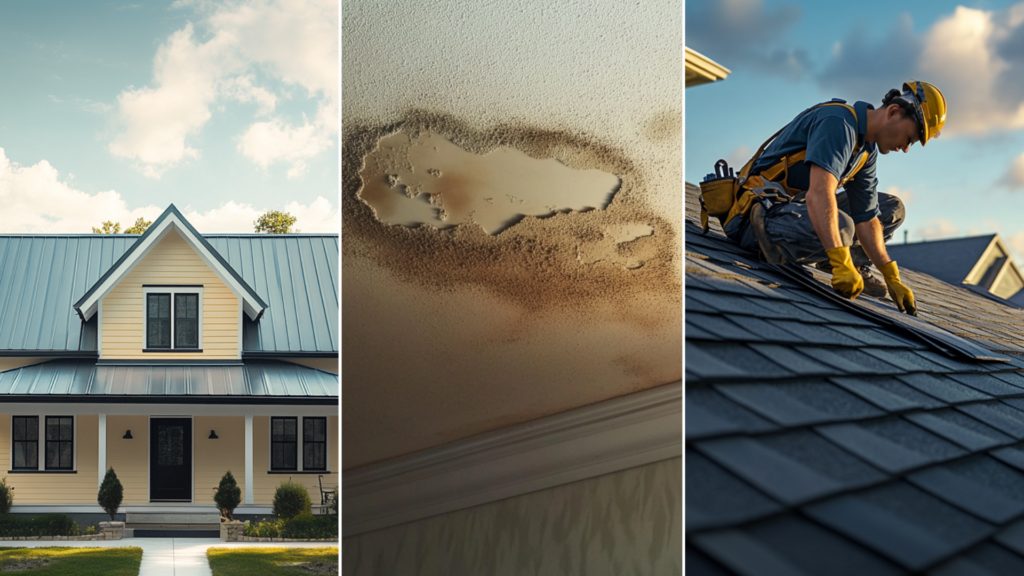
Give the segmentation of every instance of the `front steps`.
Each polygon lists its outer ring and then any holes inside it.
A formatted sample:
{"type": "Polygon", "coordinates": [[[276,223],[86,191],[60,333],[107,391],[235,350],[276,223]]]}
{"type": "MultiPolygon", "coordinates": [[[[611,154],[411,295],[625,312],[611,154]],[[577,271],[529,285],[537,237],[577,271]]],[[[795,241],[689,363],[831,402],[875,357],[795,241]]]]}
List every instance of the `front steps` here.
{"type": "Polygon", "coordinates": [[[184,505],[182,506],[131,506],[126,508],[125,537],[209,538],[220,538],[220,513],[214,506],[200,506],[184,505]]]}

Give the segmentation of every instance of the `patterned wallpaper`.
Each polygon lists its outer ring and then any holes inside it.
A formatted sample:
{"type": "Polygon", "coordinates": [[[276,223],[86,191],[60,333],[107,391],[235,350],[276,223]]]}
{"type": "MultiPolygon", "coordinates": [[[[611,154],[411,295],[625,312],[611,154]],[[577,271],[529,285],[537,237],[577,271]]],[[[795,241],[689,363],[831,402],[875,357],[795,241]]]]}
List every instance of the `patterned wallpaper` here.
{"type": "Polygon", "coordinates": [[[345,576],[516,575],[596,575],[637,576],[681,574],[682,539],[682,458],[675,458],[431,518],[347,538],[342,543],[342,572],[345,576]]]}

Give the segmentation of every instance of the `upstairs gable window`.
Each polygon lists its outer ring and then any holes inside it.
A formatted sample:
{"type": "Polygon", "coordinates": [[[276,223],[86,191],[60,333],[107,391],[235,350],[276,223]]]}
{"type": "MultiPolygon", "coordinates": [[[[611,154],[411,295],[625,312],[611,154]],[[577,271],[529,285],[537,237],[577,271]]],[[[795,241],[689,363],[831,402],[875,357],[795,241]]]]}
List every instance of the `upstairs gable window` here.
{"type": "Polygon", "coordinates": [[[145,302],[145,351],[154,352],[186,351],[191,352],[202,352],[202,309],[202,286],[145,286],[144,290],[145,302]]]}

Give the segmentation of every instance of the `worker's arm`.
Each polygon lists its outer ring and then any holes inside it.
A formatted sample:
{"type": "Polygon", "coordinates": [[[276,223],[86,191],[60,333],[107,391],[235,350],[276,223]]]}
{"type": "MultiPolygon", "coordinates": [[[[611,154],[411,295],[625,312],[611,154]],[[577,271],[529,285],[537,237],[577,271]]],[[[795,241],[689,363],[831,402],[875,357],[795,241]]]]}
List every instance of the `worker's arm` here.
{"type": "Polygon", "coordinates": [[[877,217],[870,220],[856,224],[855,229],[857,238],[871,262],[880,270],[890,259],[885,248],[882,225],[877,217]]]}
{"type": "Polygon", "coordinates": [[[809,188],[805,197],[809,215],[812,225],[827,253],[832,267],[833,273],[831,282],[834,289],[847,298],[856,298],[861,292],[864,286],[862,277],[853,266],[849,248],[842,245],[838,224],[838,210],[835,194],[838,182],[834,175],[819,166],[811,164],[809,188]]]}
{"type": "Polygon", "coordinates": [[[835,176],[820,166],[811,164],[809,186],[805,198],[811,223],[826,251],[843,246],[842,245],[838,224],[838,209],[835,195],[838,183],[835,176]]]}

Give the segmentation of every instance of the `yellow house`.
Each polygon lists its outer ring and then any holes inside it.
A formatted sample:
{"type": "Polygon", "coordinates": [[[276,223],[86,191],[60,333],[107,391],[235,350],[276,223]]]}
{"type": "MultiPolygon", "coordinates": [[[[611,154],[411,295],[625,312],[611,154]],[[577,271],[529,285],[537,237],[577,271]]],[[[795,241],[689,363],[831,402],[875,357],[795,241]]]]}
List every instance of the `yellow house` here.
{"type": "Polygon", "coordinates": [[[220,479],[230,469],[242,490],[242,503],[234,513],[243,520],[269,514],[276,485],[290,478],[305,485],[315,506],[338,484],[338,235],[309,234],[267,235],[201,235],[172,204],[142,235],[0,235],[0,461],[15,497],[12,514],[66,512],[84,524],[103,519],[96,493],[108,467],[113,467],[125,490],[120,513],[137,535],[156,535],[166,529],[215,530],[219,516],[212,497],[220,479]]]}

